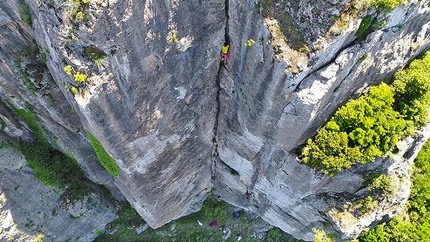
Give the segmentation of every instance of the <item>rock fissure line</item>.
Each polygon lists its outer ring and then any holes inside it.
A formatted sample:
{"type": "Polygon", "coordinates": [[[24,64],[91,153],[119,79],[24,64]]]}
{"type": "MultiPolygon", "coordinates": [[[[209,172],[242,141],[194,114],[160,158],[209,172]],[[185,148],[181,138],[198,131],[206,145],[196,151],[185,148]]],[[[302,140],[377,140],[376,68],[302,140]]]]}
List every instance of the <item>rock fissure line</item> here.
{"type": "MultiPolygon", "coordinates": [[[[261,159],[256,159],[255,166],[255,169],[251,179],[251,183],[248,187],[249,190],[252,191],[254,190],[255,185],[258,181],[258,179],[260,175],[261,171],[263,168],[261,159]]],[[[259,151],[256,155],[256,158],[259,156],[260,152],[259,151]]]]}
{"type": "MultiPolygon", "coordinates": [[[[212,178],[215,179],[215,173],[216,175],[215,169],[216,163],[220,160],[219,157],[217,134],[218,134],[218,127],[220,115],[220,102],[221,80],[221,71],[223,67],[226,69],[225,65],[224,67],[224,62],[225,61],[221,60],[219,66],[218,72],[215,80],[217,89],[216,94],[217,92],[216,99],[216,112],[213,131],[213,137],[212,141],[213,145],[212,160],[212,178]]],[[[229,0],[225,0],[225,12],[226,16],[225,35],[225,41],[229,42],[229,29],[228,25],[229,17],[228,13],[229,9],[229,0]]],[[[230,167],[229,168],[233,170],[235,170],[230,167]]]]}
{"type": "Polygon", "coordinates": [[[310,76],[315,73],[325,68],[331,64],[334,63],[338,56],[345,50],[357,44],[357,39],[354,39],[349,43],[341,47],[333,56],[330,60],[318,67],[317,67],[313,70],[308,72],[299,82],[295,88],[293,92],[297,92],[300,91],[300,86],[303,81],[310,76]]]}
{"type": "MultiPolygon", "coordinates": [[[[325,110],[327,106],[331,104],[335,96],[335,92],[333,91],[331,96],[330,98],[325,105],[324,105],[316,111],[317,114],[325,110]]],[[[357,64],[356,62],[350,69],[347,75],[341,80],[340,80],[339,84],[335,89],[340,87],[343,83],[350,75],[355,68],[356,68],[357,64]]],[[[339,107],[340,106],[341,106],[345,103],[340,103],[339,107]]],[[[360,93],[357,95],[361,96],[362,94],[360,93]]]]}

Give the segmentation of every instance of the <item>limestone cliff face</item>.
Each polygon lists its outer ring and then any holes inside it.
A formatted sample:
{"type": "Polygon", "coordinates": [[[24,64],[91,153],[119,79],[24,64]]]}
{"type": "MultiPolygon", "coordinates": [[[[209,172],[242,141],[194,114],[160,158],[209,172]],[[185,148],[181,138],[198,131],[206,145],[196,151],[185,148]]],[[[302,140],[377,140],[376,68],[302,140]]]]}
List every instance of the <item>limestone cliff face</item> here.
{"type": "Polygon", "coordinates": [[[5,241],[33,241],[39,234],[43,235],[43,241],[62,241],[73,240],[92,241],[97,237],[96,229],[102,231],[107,224],[117,218],[112,206],[101,199],[95,194],[91,194],[77,201],[72,202],[69,200],[62,198],[63,190],[45,186],[39,181],[34,178],[33,171],[26,165],[26,162],[22,155],[10,148],[4,148],[0,150],[0,167],[2,171],[0,178],[0,210],[1,228],[3,232],[0,236],[0,240],[5,241]]]}
{"type": "MultiPolygon", "coordinates": [[[[380,209],[369,218],[345,225],[329,212],[333,207],[329,200],[344,202],[363,188],[361,174],[373,170],[397,171],[407,177],[408,163],[414,157],[396,158],[397,166],[381,161],[366,167],[358,167],[330,178],[311,170],[299,162],[294,153],[332,114],[339,106],[371,85],[383,81],[429,47],[429,7],[426,1],[414,1],[387,14],[374,11],[363,13],[387,20],[387,25],[362,38],[355,37],[360,19],[351,20],[342,33],[330,34],[330,14],[337,16],[349,1],[328,1],[322,4],[304,0],[297,4],[282,6],[292,19],[292,24],[302,31],[303,39],[309,47],[309,54],[304,54],[288,47],[288,35],[283,41],[276,30],[276,18],[264,18],[258,13],[265,10],[255,1],[207,1],[95,0],[79,8],[66,1],[15,1],[0,4],[0,24],[2,32],[0,89],[3,103],[19,108],[31,106],[51,143],[74,156],[92,181],[108,186],[114,193],[120,192],[152,227],[157,228],[172,220],[199,210],[210,190],[225,201],[256,213],[270,223],[299,238],[311,241],[313,226],[338,233],[344,238],[357,236],[363,228],[382,219],[385,215],[401,208],[407,196],[407,192],[387,202],[386,209],[380,209]],[[120,176],[113,178],[99,165],[85,132],[92,133],[121,168],[120,176]],[[231,41],[229,64],[225,69],[220,63],[220,48],[227,34],[231,41]],[[29,6],[32,28],[23,24],[19,13],[24,3],[29,6]],[[31,47],[40,50],[36,56],[46,60],[41,62],[22,55],[23,50],[31,47]],[[85,84],[77,83],[72,75],[78,72],[86,74],[85,84]],[[93,59],[91,53],[104,53],[103,58],[93,59]],[[244,46],[250,38],[256,41],[252,46],[244,46]],[[72,68],[71,76],[64,71],[65,65],[72,68]],[[249,200],[244,197],[247,190],[253,194],[249,200]],[[28,82],[36,87],[36,91],[30,91],[28,82]],[[308,15],[309,22],[301,21],[308,15]],[[81,19],[78,12],[86,13],[81,19]]],[[[32,135],[22,122],[17,122],[2,112],[4,140],[14,137],[31,140],[32,135]]],[[[411,141],[399,154],[420,146],[411,141]]],[[[424,135],[419,138],[424,141],[428,137],[424,135]]]]}
{"type": "MultiPolygon", "coordinates": [[[[271,39],[266,27],[270,22],[253,13],[254,9],[248,5],[240,5],[229,8],[240,9],[243,15],[230,14],[232,25],[240,25],[234,28],[243,30],[234,42],[242,43],[233,50],[239,57],[230,62],[228,71],[222,73],[220,99],[221,104],[217,137],[218,141],[219,159],[215,168],[215,191],[230,203],[246,208],[258,214],[268,222],[299,238],[312,240],[311,228],[325,225],[325,230],[330,231],[329,224],[342,218],[334,218],[326,213],[333,205],[326,204],[332,201],[337,201],[339,197],[350,197],[359,196],[359,191],[364,187],[361,175],[375,168],[349,170],[331,179],[300,164],[294,152],[302,144],[327,120],[340,105],[369,86],[390,77],[411,59],[429,47],[429,4],[421,2],[402,7],[392,12],[385,28],[371,33],[364,39],[357,39],[354,35],[359,23],[352,22],[343,35],[329,38],[325,35],[312,42],[314,48],[323,44],[324,50],[311,54],[308,65],[300,68],[297,74],[285,73],[285,68],[294,65],[294,60],[280,61],[274,60],[272,56],[280,56],[270,46],[263,44],[247,48],[242,45],[248,39],[271,39]],[[243,198],[247,188],[254,196],[250,201],[243,198]]],[[[408,194],[408,189],[399,189],[406,193],[389,201],[385,211],[373,212],[378,215],[360,222],[366,224],[357,229],[358,223],[333,227],[344,238],[357,236],[363,227],[376,223],[382,219],[383,215],[392,216],[391,210],[398,210],[404,204],[408,194]]],[[[389,170],[396,170],[403,177],[408,177],[407,166],[399,167],[393,164],[389,170]]],[[[411,157],[397,158],[400,163],[411,162],[411,157]]],[[[304,1],[302,5],[312,9],[312,4],[304,1]]],[[[410,146],[406,145],[400,155],[408,150],[410,146]]],[[[342,220],[334,223],[344,224],[342,220]]]]}

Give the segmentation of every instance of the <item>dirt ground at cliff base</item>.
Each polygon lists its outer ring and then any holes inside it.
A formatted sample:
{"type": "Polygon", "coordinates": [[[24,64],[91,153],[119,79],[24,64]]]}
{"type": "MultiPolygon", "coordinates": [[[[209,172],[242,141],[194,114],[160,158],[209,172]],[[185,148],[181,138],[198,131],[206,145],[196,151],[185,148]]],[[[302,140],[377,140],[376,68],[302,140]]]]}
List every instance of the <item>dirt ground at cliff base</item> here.
{"type": "Polygon", "coordinates": [[[242,241],[250,242],[265,241],[271,242],[280,241],[300,241],[272,226],[254,214],[245,211],[213,198],[209,198],[204,203],[201,211],[171,222],[160,228],[155,230],[148,227],[143,219],[127,204],[121,204],[121,208],[119,212],[119,219],[108,225],[105,232],[100,234],[96,241],[148,241],[155,242],[159,241],[198,242],[227,241],[225,242],[242,241]],[[210,224],[213,220],[217,221],[217,227],[211,227],[210,224]],[[225,228],[225,234],[222,230],[223,225],[225,228]],[[232,214],[236,212],[236,217],[232,214]]]}

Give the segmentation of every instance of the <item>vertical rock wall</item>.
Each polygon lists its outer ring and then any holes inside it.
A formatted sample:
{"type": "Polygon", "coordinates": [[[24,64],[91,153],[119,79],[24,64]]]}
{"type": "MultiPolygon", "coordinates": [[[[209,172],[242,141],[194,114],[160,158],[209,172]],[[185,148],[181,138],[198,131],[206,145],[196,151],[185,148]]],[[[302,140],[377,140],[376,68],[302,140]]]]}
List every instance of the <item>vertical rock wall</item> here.
{"type": "MultiPolygon", "coordinates": [[[[331,179],[302,165],[295,153],[308,138],[314,135],[316,131],[332,114],[339,106],[371,85],[387,80],[398,70],[402,68],[413,58],[429,48],[429,8],[426,3],[416,2],[393,11],[388,17],[389,21],[385,27],[375,31],[365,38],[358,39],[354,35],[359,23],[353,21],[341,36],[329,36],[325,50],[311,54],[308,64],[295,74],[284,70],[292,64],[274,59],[278,55],[266,41],[270,38],[266,25],[271,21],[253,13],[256,2],[248,1],[230,4],[230,32],[234,32],[232,50],[233,61],[223,73],[221,80],[221,101],[218,131],[218,148],[220,161],[216,165],[216,182],[215,191],[226,201],[259,214],[262,218],[298,238],[312,240],[312,227],[323,228],[330,232],[334,229],[329,225],[333,222],[325,213],[331,206],[322,206],[330,197],[351,196],[364,187],[359,170],[347,171],[331,179]],[[250,47],[243,46],[248,39],[265,40],[250,47]],[[245,195],[246,191],[252,195],[249,200],[245,195]]],[[[358,236],[357,232],[346,231],[355,226],[350,224],[349,228],[335,228],[344,238],[358,236]]],[[[389,204],[398,210],[408,197],[403,194],[399,202],[395,199],[389,204]]],[[[381,219],[382,215],[391,211],[378,211],[380,217],[369,219],[365,222],[366,226],[381,219]]],[[[302,6],[316,4],[309,1],[302,1],[302,6]]],[[[407,177],[408,164],[401,173],[407,177]]],[[[401,162],[409,164],[410,160],[400,158],[401,162]]],[[[378,18],[382,18],[384,13],[379,13],[378,18]]],[[[402,152],[409,150],[408,145],[402,152]]]]}
{"type": "Polygon", "coordinates": [[[58,84],[69,87],[62,90],[69,103],[76,108],[84,128],[96,137],[121,168],[121,175],[115,178],[115,184],[129,201],[152,227],[157,228],[172,220],[199,210],[212,186],[211,158],[213,149],[213,130],[216,110],[215,99],[215,80],[218,69],[220,45],[223,37],[224,5],[220,2],[176,2],[134,1],[120,1],[90,2],[88,9],[90,20],[86,22],[74,23],[67,11],[71,7],[66,4],[53,7],[44,2],[39,6],[31,5],[39,22],[35,28],[36,38],[52,53],[48,62],[58,84]],[[87,85],[84,89],[63,71],[64,65],[71,65],[75,71],[87,74],[87,85]],[[84,51],[89,45],[105,52],[107,56],[102,63],[94,64],[84,51]],[[72,86],[77,86],[81,92],[73,97],[69,91],[72,86]]]}
{"type": "Polygon", "coordinates": [[[74,156],[84,170],[87,177],[96,182],[110,187],[114,191],[118,190],[112,184],[113,179],[103,168],[98,161],[92,148],[87,141],[79,132],[83,129],[79,119],[65,99],[61,91],[61,86],[54,82],[51,74],[41,56],[40,48],[34,39],[31,28],[19,20],[25,1],[8,1],[0,3],[0,107],[1,130],[0,135],[0,212],[2,233],[0,237],[1,241],[27,241],[32,240],[40,234],[44,236],[43,241],[65,241],[79,237],[83,240],[89,241],[94,239],[97,235],[93,230],[103,228],[117,217],[112,206],[93,193],[74,204],[65,205],[62,196],[64,190],[48,187],[35,179],[32,169],[27,166],[24,155],[4,144],[17,142],[19,140],[30,142],[36,141],[36,137],[22,118],[15,113],[15,109],[25,109],[34,111],[38,125],[53,145],[64,152],[74,156]]]}
{"type": "Polygon", "coordinates": [[[112,206],[109,202],[102,199],[95,194],[91,194],[77,201],[68,201],[62,195],[64,191],[60,189],[46,186],[39,181],[35,179],[33,172],[26,164],[25,160],[20,153],[10,148],[1,148],[0,165],[1,172],[0,179],[0,216],[1,220],[0,227],[3,230],[0,236],[0,240],[5,241],[33,241],[36,236],[43,236],[43,241],[65,241],[69,240],[92,241],[98,236],[96,230],[102,231],[106,225],[116,219],[117,217],[112,206]]]}
{"type": "MultiPolygon", "coordinates": [[[[18,108],[32,107],[52,144],[75,157],[90,179],[120,192],[135,208],[151,227],[157,228],[172,220],[199,210],[208,193],[212,190],[227,202],[254,212],[267,221],[298,238],[309,240],[313,238],[311,228],[316,227],[353,237],[359,232],[348,232],[331,219],[326,213],[330,206],[323,201],[344,195],[347,197],[362,188],[361,168],[342,173],[334,178],[327,177],[301,164],[294,153],[332,114],[339,106],[368,87],[390,77],[416,56],[429,48],[429,8],[424,1],[415,1],[392,12],[386,26],[358,40],[354,35],[360,20],[351,20],[344,32],[336,36],[329,34],[328,28],[318,28],[319,22],[328,24],[330,16],[318,13],[336,13],[338,5],[344,7],[349,1],[328,1],[321,4],[310,0],[283,6],[290,15],[292,24],[308,34],[303,38],[311,49],[308,55],[289,48],[277,38],[275,18],[263,19],[258,1],[199,1],[105,0],[93,1],[77,10],[69,1],[24,1],[30,7],[32,27],[24,26],[17,14],[23,1],[9,1],[0,5],[2,35],[0,56],[2,101],[18,108]],[[35,93],[28,92],[20,69],[30,67],[31,60],[25,57],[17,68],[13,62],[31,45],[45,55],[46,63],[37,63],[48,68],[42,79],[30,78],[37,88],[35,93]],[[87,130],[96,137],[121,169],[120,176],[112,177],[99,164],[86,135],[87,130]],[[227,33],[231,42],[229,63],[226,67],[220,64],[220,49],[227,33]],[[86,74],[85,84],[77,82],[73,76],[78,72],[86,74]],[[104,53],[105,57],[95,60],[87,50],[104,53]],[[308,24],[300,20],[306,15],[312,20],[308,24]],[[72,68],[71,76],[64,71],[65,65],[72,68]],[[85,14],[83,18],[76,17],[79,10],[85,14]],[[255,44],[245,46],[251,38],[255,44]],[[244,194],[253,194],[247,199],[244,194]]],[[[15,133],[8,124],[10,134],[31,139],[33,135],[20,123],[15,133]]],[[[387,13],[368,12],[380,19],[387,13]]],[[[286,42],[293,40],[293,36],[284,36],[286,42]]]]}

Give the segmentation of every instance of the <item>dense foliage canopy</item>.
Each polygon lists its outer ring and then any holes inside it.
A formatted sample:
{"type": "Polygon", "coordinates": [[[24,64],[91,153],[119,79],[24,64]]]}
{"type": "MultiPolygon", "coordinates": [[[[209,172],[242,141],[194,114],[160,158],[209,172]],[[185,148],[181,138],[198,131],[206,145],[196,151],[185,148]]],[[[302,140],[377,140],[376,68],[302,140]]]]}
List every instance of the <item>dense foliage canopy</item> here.
{"type": "Polygon", "coordinates": [[[370,88],[368,93],[355,100],[349,102],[338,110],[326,125],[320,129],[318,133],[313,139],[309,139],[303,150],[304,162],[311,167],[323,170],[330,174],[334,174],[344,168],[348,168],[357,163],[368,163],[390,151],[401,138],[413,134],[413,128],[420,128],[428,122],[428,108],[430,104],[430,51],[420,59],[414,60],[407,69],[399,72],[395,75],[395,80],[391,86],[384,83],[370,88]]]}

